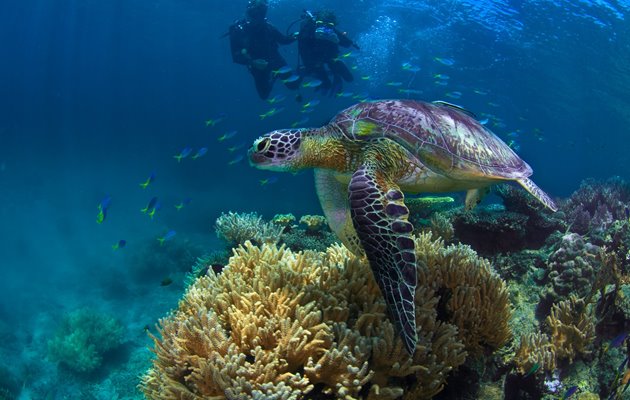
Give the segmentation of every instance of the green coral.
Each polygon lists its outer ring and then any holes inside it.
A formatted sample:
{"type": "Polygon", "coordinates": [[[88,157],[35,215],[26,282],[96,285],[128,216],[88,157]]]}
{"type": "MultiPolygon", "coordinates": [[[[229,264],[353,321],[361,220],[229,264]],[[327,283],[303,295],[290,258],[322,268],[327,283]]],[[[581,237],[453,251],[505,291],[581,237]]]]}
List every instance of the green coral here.
{"type": "Polygon", "coordinates": [[[120,345],[123,339],[123,326],[111,316],[88,309],[79,309],[65,316],[54,337],[48,341],[48,354],[51,360],[59,363],[73,371],[80,373],[88,373],[97,369],[102,363],[104,353],[120,345]]]}

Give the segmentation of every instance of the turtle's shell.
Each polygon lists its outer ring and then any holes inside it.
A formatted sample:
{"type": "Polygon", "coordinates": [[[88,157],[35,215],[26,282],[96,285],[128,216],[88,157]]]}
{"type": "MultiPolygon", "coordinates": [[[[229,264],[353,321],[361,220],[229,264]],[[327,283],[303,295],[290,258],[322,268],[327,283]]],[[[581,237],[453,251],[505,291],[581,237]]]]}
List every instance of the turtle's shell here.
{"type": "Polygon", "coordinates": [[[330,123],[350,140],[370,140],[384,137],[395,141],[413,154],[430,169],[455,179],[474,179],[483,178],[513,180],[527,177],[532,174],[532,169],[504,142],[472,117],[459,109],[442,103],[430,103],[411,100],[382,100],[357,104],[342,111],[330,123]]]}

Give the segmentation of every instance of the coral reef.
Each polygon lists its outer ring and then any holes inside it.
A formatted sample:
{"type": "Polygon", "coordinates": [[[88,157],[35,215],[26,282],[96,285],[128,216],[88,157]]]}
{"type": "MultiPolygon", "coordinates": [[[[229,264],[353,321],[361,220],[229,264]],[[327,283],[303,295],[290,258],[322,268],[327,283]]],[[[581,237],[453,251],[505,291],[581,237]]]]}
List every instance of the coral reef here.
{"type": "Polygon", "coordinates": [[[66,315],[61,322],[61,325],[53,338],[48,341],[48,351],[50,359],[57,362],[75,372],[82,373],[89,373],[101,366],[104,353],[122,344],[123,336],[123,326],[111,316],[88,309],[80,309],[66,315]]]}
{"type": "Polygon", "coordinates": [[[259,248],[247,243],[235,249],[228,265],[219,276],[211,270],[190,286],[175,312],[160,321],[159,337],[153,337],[156,357],[153,366],[143,378],[141,387],[148,399],[240,398],[289,399],[317,398],[323,396],[340,399],[429,399],[442,390],[450,372],[465,361],[466,353],[479,354],[482,349],[493,349],[503,344],[511,336],[507,324],[510,314],[504,283],[491,272],[489,265],[466,246],[445,247],[442,240],[433,240],[429,233],[416,238],[419,261],[419,285],[416,294],[416,316],[418,323],[418,346],[413,358],[409,356],[385,313],[385,303],[364,259],[357,258],[342,246],[332,245],[323,254],[309,251],[295,253],[284,247],[265,245],[259,248]]]}
{"type": "Polygon", "coordinates": [[[630,185],[618,176],[603,182],[599,182],[591,179],[583,181],[579,189],[560,207],[565,214],[571,231],[580,234],[589,234],[594,235],[601,234],[616,220],[623,220],[629,218],[626,214],[630,200],[630,185]]]}
{"type": "Polygon", "coordinates": [[[445,215],[441,213],[437,212],[431,216],[430,221],[430,230],[435,237],[440,237],[446,241],[446,242],[450,242],[454,237],[455,232],[452,224],[449,218],[445,215]]]}
{"type": "Polygon", "coordinates": [[[453,198],[448,196],[438,197],[424,196],[426,197],[405,197],[405,204],[409,210],[410,215],[420,218],[429,218],[433,213],[445,211],[454,207],[455,203],[453,198]]]}
{"type": "Polygon", "coordinates": [[[328,226],[327,221],[325,217],[320,215],[305,215],[300,218],[300,224],[305,225],[307,232],[318,232],[328,226]]]}
{"type": "Polygon", "coordinates": [[[559,359],[568,359],[570,364],[578,356],[585,356],[591,353],[591,349],[595,336],[595,317],[593,309],[586,301],[575,296],[570,296],[569,299],[560,302],[552,307],[550,315],[546,318],[546,323],[549,327],[551,331],[551,343],[555,350],[556,357],[559,359]]]}
{"type": "Polygon", "coordinates": [[[228,242],[229,247],[233,247],[244,243],[249,240],[259,244],[265,243],[270,244],[276,244],[285,227],[270,222],[266,222],[256,213],[241,213],[229,212],[227,213],[222,213],[215,223],[215,230],[218,237],[223,239],[228,242]]]}
{"type": "Polygon", "coordinates": [[[592,284],[599,268],[597,258],[600,249],[586,241],[580,235],[573,233],[569,233],[563,236],[555,251],[550,256],[548,262],[549,278],[551,285],[549,294],[554,302],[566,298],[569,294],[574,294],[580,297],[584,297],[589,295],[592,289],[592,284]]]}
{"type": "Polygon", "coordinates": [[[282,226],[285,230],[290,229],[295,222],[296,218],[293,214],[289,213],[290,214],[277,214],[272,218],[271,222],[274,224],[282,226]]]}

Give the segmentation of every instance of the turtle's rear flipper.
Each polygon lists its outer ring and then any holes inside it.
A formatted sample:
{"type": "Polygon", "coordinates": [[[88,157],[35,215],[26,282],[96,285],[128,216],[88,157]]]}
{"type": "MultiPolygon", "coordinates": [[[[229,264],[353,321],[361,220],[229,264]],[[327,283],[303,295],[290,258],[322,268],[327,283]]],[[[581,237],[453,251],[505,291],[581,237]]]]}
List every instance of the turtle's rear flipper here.
{"type": "Polygon", "coordinates": [[[541,189],[531,180],[528,178],[523,178],[516,181],[531,194],[535,197],[548,208],[554,212],[558,210],[558,208],[554,201],[541,189]]]}
{"type": "Polygon", "coordinates": [[[369,262],[375,278],[386,301],[389,311],[410,355],[414,353],[417,340],[414,297],[417,280],[415,245],[411,235],[413,227],[407,220],[408,210],[404,203],[404,197],[398,186],[392,182],[372,165],[366,162],[353,174],[349,187],[350,210],[353,224],[369,262]]]}

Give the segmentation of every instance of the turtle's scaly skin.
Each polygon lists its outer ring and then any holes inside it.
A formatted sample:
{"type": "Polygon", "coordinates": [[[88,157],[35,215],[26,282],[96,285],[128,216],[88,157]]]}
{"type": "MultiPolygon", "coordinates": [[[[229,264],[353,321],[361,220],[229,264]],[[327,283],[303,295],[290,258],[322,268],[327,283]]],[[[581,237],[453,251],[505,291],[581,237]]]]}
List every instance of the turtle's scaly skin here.
{"type": "Polygon", "coordinates": [[[250,163],[261,169],[295,171],[306,168],[315,168],[316,189],[325,215],[331,228],[351,251],[365,254],[387,303],[388,310],[410,354],[414,353],[417,340],[414,303],[416,280],[415,254],[411,235],[414,227],[409,223],[403,192],[468,190],[467,207],[473,207],[488,186],[501,181],[516,180],[550,209],[556,210],[554,202],[527,177],[533,172],[506,144],[470,116],[453,106],[406,100],[386,100],[358,104],[343,111],[323,128],[274,131],[257,139],[249,152],[250,163]]]}

